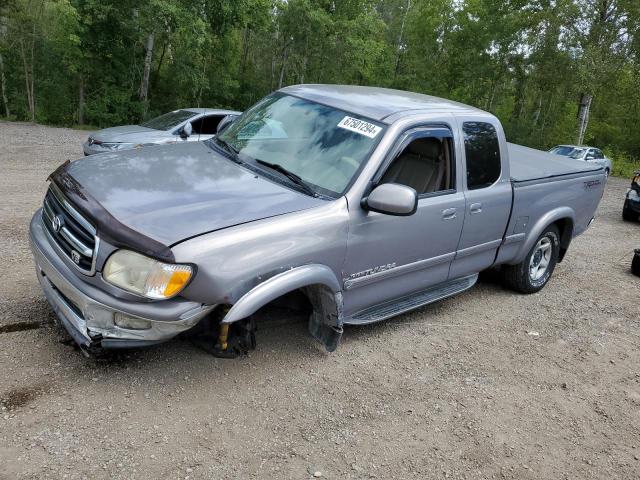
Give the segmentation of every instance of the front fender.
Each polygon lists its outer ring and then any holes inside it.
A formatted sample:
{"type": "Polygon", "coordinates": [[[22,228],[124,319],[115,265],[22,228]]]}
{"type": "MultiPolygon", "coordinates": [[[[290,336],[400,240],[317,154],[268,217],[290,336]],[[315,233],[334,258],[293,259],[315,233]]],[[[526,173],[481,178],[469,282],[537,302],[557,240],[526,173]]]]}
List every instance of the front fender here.
{"type": "MultiPolygon", "coordinates": [[[[575,222],[575,213],[573,209],[565,206],[557,208],[548,212],[539,218],[530,230],[525,241],[520,248],[514,258],[513,264],[519,263],[524,259],[546,227],[556,222],[569,220],[571,224],[571,231],[575,222]]],[[[573,232],[569,231],[561,235],[561,246],[566,249],[573,236],[573,232]]]]}
{"type": "Polygon", "coordinates": [[[331,352],[336,349],[342,333],[343,320],[342,309],[342,296],[340,283],[331,269],[326,266],[317,264],[312,264],[293,268],[268,279],[243,295],[232,307],[222,320],[222,324],[230,324],[249,317],[262,307],[274,300],[286,294],[299,289],[303,290],[311,302],[313,309],[309,322],[310,333],[331,352]]]}

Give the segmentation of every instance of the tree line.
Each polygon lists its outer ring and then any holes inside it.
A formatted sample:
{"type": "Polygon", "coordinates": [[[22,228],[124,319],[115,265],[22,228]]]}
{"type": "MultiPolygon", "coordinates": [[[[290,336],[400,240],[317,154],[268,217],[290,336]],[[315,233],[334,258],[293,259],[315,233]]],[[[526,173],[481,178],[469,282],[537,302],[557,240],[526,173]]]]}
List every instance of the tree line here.
{"type": "Polygon", "coordinates": [[[0,0],[0,117],[58,125],[88,124],[98,127],[137,122],[166,111],[191,106],[243,109],[278,87],[299,83],[335,83],[373,85],[415,91],[453,99],[490,111],[500,117],[511,141],[542,148],[561,143],[589,143],[601,147],[623,162],[640,156],[640,0],[0,0]]]}

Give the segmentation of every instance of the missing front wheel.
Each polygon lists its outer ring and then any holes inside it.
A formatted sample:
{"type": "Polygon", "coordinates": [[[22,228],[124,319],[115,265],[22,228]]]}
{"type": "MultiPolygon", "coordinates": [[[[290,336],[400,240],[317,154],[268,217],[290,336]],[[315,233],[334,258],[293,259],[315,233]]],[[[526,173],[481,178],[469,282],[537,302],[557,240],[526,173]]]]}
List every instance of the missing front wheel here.
{"type": "Polygon", "coordinates": [[[221,310],[211,317],[202,322],[190,335],[190,340],[193,344],[216,357],[223,358],[236,358],[243,355],[256,348],[256,323],[253,315],[247,318],[230,324],[223,324],[222,321],[227,310],[221,310]]]}

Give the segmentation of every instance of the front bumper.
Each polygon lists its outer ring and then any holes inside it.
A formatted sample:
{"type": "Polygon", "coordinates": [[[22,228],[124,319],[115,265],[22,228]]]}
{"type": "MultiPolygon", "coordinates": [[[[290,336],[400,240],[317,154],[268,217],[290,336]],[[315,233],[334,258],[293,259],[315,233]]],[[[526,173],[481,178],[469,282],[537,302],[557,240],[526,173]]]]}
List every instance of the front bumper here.
{"type": "Polygon", "coordinates": [[[36,265],[37,276],[47,299],[55,312],[60,322],[79,345],[86,348],[131,348],[152,345],[166,341],[193,327],[206,315],[214,309],[216,305],[206,305],[178,298],[157,302],[132,302],[119,299],[84,281],[64,263],[50,243],[41,219],[41,210],[37,210],[32,219],[30,227],[30,244],[36,265]],[[122,328],[114,324],[115,312],[150,321],[151,328],[144,330],[137,330],[122,328]]]}
{"type": "Polygon", "coordinates": [[[100,146],[101,145],[90,143],[86,140],[82,145],[83,151],[85,156],[101,153],[108,152],[109,150],[100,146]]]}

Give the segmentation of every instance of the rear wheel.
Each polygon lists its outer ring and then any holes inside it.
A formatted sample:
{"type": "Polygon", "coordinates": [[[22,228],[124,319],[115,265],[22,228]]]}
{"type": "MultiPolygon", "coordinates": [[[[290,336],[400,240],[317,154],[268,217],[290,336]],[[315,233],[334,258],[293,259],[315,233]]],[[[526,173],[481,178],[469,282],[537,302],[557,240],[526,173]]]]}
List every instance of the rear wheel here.
{"type": "Polygon", "coordinates": [[[637,219],[638,215],[636,214],[629,208],[625,205],[623,208],[622,216],[624,221],[633,221],[637,219]]]}
{"type": "Polygon", "coordinates": [[[551,225],[545,229],[536,242],[523,261],[516,265],[508,265],[503,268],[503,278],[508,287],[516,291],[523,293],[534,293],[540,290],[545,286],[554,270],[558,260],[560,248],[559,231],[555,225],[551,225]]]}

